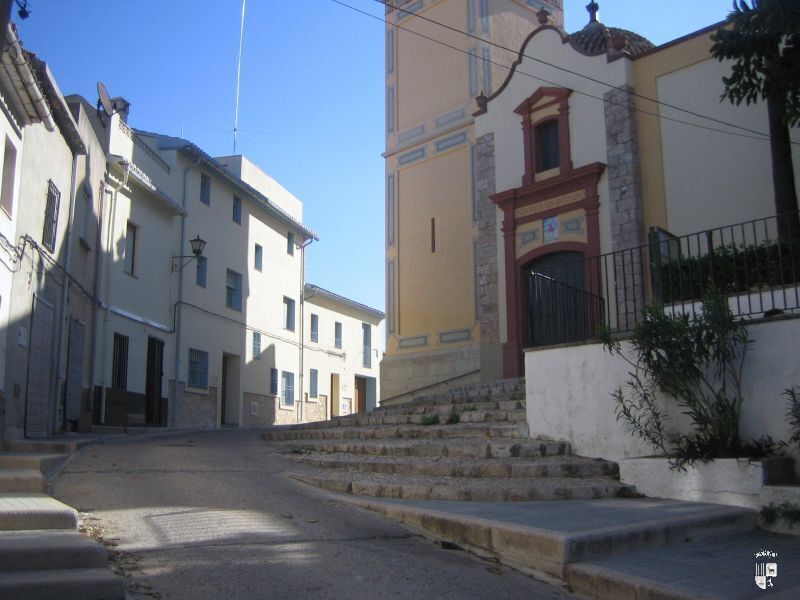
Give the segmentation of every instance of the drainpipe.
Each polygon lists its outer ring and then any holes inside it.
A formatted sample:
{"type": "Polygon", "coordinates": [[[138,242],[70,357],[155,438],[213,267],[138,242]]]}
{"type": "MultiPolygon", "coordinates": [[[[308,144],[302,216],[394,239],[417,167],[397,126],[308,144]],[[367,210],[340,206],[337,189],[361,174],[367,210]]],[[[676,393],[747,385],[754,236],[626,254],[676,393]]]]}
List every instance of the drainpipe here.
{"type": "Polygon", "coordinates": [[[305,280],[305,248],[313,242],[313,238],[308,238],[300,245],[301,259],[300,288],[300,309],[299,313],[300,323],[299,334],[300,332],[299,357],[299,404],[300,408],[299,415],[299,421],[304,423],[304,350],[305,346],[304,329],[304,312],[305,296],[304,292],[305,280]]]}
{"type": "MultiPolygon", "coordinates": [[[[178,296],[175,308],[175,330],[176,336],[174,366],[174,391],[173,395],[174,405],[168,411],[168,420],[169,428],[175,428],[176,424],[176,411],[181,399],[181,391],[179,386],[181,338],[182,297],[183,293],[183,267],[178,272],[178,296]]],[[[186,208],[187,202],[187,196],[186,192],[188,171],[198,166],[202,159],[199,156],[194,163],[184,168],[183,174],[182,201],[183,214],[181,217],[180,246],[178,256],[182,255],[185,243],[185,236],[187,212],[186,208]]]]}
{"type": "Polygon", "coordinates": [[[120,164],[124,169],[124,176],[120,184],[112,190],[111,200],[109,208],[109,227],[106,246],[104,250],[106,261],[106,275],[104,283],[105,292],[104,297],[106,306],[104,313],[100,356],[102,375],[101,402],[101,409],[100,422],[105,424],[106,400],[106,393],[108,386],[106,357],[107,335],[111,302],[111,290],[110,283],[111,265],[113,257],[113,238],[115,227],[115,219],[118,193],[127,183],[129,174],[130,164],[126,159],[117,155],[109,155],[107,160],[108,164],[120,164]]]}
{"type": "Polygon", "coordinates": [[[100,284],[101,270],[103,252],[101,251],[103,218],[106,190],[106,184],[103,180],[100,185],[100,193],[98,213],[97,229],[95,239],[94,273],[92,291],[92,331],[90,351],[90,398],[92,413],[94,412],[94,398],[96,383],[96,374],[97,370],[96,365],[98,321],[99,288],[100,284]]]}
{"type": "Polygon", "coordinates": [[[69,280],[70,263],[72,251],[71,236],[75,213],[75,200],[77,184],[78,154],[73,153],[69,205],[69,213],[65,236],[66,251],[64,269],[65,273],[61,301],[61,324],[59,331],[57,346],[57,365],[56,396],[58,404],[54,417],[56,431],[59,425],[64,429],[66,424],[66,408],[61,399],[66,399],[66,390],[64,386],[66,381],[65,350],[64,346],[66,337],[65,332],[69,319],[67,308],[68,302],[69,280]]]}

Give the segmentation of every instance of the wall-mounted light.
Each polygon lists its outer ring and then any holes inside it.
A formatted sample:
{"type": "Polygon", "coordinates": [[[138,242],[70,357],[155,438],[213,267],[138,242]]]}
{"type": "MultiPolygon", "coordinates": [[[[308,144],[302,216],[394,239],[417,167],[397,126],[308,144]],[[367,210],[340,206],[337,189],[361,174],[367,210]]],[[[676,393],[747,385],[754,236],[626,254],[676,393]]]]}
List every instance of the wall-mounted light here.
{"type": "Polygon", "coordinates": [[[202,256],[207,242],[201,238],[200,239],[199,233],[195,238],[190,240],[190,244],[193,255],[172,256],[172,272],[180,271],[193,260],[198,259],[202,256]],[[188,259],[182,265],[180,261],[184,259],[188,259]]]}

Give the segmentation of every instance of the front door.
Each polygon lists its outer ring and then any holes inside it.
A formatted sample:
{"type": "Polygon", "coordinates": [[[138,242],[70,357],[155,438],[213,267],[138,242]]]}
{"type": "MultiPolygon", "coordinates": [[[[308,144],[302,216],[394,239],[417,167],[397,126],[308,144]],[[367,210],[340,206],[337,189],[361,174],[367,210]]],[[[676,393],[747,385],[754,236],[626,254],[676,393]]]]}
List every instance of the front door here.
{"type": "Polygon", "coordinates": [[[366,378],[357,376],[355,378],[355,389],[354,408],[354,412],[361,413],[366,412],[366,378]]]}
{"type": "Polygon", "coordinates": [[[146,370],[146,376],[145,423],[153,425],[164,425],[161,421],[161,410],[163,367],[163,356],[164,342],[158,338],[148,337],[148,344],[146,370]]]}
{"type": "Polygon", "coordinates": [[[543,346],[584,340],[589,337],[590,329],[589,317],[594,298],[586,289],[585,283],[583,255],[577,252],[559,252],[543,256],[532,263],[526,273],[526,302],[527,342],[529,346],[543,346]]]}
{"type": "Polygon", "coordinates": [[[52,431],[51,422],[51,407],[50,403],[53,366],[53,354],[54,306],[34,295],[29,348],[26,399],[25,426],[25,437],[42,437],[47,435],[52,431]]]}

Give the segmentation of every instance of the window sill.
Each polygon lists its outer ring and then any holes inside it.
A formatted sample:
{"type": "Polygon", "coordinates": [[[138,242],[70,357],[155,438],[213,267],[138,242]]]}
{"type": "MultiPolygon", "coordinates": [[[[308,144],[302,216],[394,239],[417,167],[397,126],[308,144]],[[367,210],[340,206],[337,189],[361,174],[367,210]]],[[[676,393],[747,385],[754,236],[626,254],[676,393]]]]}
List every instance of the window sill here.
{"type": "Polygon", "coordinates": [[[293,404],[285,404],[281,399],[278,404],[279,411],[280,410],[287,411],[295,411],[297,407],[293,404]]]}
{"type": "Polygon", "coordinates": [[[203,388],[195,387],[187,385],[184,390],[185,392],[200,395],[209,396],[209,388],[203,388]]]}
{"type": "Polygon", "coordinates": [[[79,237],[79,242],[82,247],[87,251],[91,251],[92,247],[90,243],[87,239],[82,236],[79,237]]]}
{"type": "Polygon", "coordinates": [[[305,402],[308,404],[320,404],[320,401],[318,397],[312,398],[313,397],[308,397],[305,402]]]}
{"type": "Polygon", "coordinates": [[[139,279],[137,275],[133,273],[126,271],[124,271],[125,274],[135,279],[139,279]]]}

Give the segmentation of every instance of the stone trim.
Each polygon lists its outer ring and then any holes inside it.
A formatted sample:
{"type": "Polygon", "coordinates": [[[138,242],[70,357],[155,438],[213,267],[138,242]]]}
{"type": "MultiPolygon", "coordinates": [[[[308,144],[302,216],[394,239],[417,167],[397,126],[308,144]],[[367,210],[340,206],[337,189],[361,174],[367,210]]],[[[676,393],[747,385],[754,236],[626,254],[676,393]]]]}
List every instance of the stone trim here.
{"type": "Polygon", "coordinates": [[[498,244],[496,232],[497,222],[497,208],[490,198],[495,192],[496,183],[494,134],[490,133],[478,138],[472,148],[475,207],[475,214],[477,225],[477,231],[475,259],[476,268],[477,307],[481,343],[500,343],[498,256],[498,244]]]}

